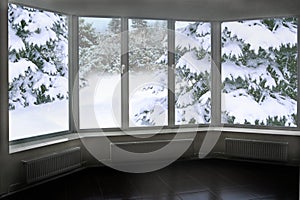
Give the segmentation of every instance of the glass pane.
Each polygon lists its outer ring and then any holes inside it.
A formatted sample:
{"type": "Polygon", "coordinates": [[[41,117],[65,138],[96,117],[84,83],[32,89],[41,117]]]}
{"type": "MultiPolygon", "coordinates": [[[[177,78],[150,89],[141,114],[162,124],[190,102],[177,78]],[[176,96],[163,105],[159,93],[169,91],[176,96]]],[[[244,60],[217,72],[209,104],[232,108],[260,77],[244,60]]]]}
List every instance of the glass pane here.
{"type": "Polygon", "coordinates": [[[167,69],[167,52],[168,48],[167,41],[167,21],[161,20],[130,19],[129,22],[129,124],[131,127],[136,126],[160,126],[167,125],[168,121],[167,115],[168,105],[168,87],[167,82],[168,78],[167,69]]]}
{"type": "Polygon", "coordinates": [[[176,66],[175,77],[175,125],[192,124],[205,124],[210,123],[211,115],[211,97],[210,82],[211,60],[211,27],[210,23],[196,22],[190,22],[176,21],[175,26],[175,62],[176,66]]]}
{"type": "Polygon", "coordinates": [[[68,87],[68,29],[66,16],[54,13],[13,4],[8,5],[9,55],[9,133],[10,131],[9,140],[15,140],[69,130],[68,87]]]}
{"type": "Polygon", "coordinates": [[[224,87],[222,91],[222,122],[230,124],[242,124],[272,126],[289,126],[293,127],[297,126],[297,41],[297,18],[274,18],[268,19],[228,22],[222,24],[222,79],[224,87]]]}
{"type": "Polygon", "coordinates": [[[121,63],[120,61],[121,57],[121,20],[118,18],[85,18],[81,17],[79,21],[79,82],[80,88],[79,92],[80,98],[80,129],[106,128],[121,127],[121,75],[120,71],[121,63]]]}

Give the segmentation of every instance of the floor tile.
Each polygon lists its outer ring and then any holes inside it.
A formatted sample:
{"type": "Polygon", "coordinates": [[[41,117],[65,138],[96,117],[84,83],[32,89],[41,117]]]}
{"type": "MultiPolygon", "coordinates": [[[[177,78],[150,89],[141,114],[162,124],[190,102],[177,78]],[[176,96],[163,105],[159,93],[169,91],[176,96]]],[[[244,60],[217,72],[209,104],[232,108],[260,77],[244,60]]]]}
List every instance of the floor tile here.
{"type": "Polygon", "coordinates": [[[118,171],[107,167],[91,168],[51,181],[4,198],[2,200],[38,200],[43,199],[48,200],[100,200],[104,199],[115,200],[207,200],[298,200],[299,180],[299,169],[295,167],[256,163],[240,162],[236,161],[207,159],[206,160],[180,161],[155,172],[140,174],[132,174],[118,171]]]}
{"type": "Polygon", "coordinates": [[[200,191],[198,192],[183,193],[179,194],[179,195],[182,200],[217,200],[217,198],[214,194],[209,191],[200,191]]]}

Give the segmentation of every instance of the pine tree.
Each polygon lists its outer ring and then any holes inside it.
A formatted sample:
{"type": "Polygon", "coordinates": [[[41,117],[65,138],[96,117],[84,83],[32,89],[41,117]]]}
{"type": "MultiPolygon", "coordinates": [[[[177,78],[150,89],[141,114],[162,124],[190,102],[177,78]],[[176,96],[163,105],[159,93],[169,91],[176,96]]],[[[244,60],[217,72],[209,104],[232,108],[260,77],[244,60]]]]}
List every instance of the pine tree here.
{"type": "Polygon", "coordinates": [[[140,19],[133,19],[131,21],[132,23],[131,27],[135,29],[144,29],[148,27],[148,24],[146,20],[140,19]]]}
{"type": "Polygon", "coordinates": [[[10,77],[9,88],[9,110],[23,107],[42,104],[68,98],[68,50],[67,52],[68,44],[67,38],[68,36],[67,19],[61,15],[13,4],[9,4],[8,10],[9,14],[9,20],[8,24],[9,28],[9,73],[10,77]]]}
{"type": "Polygon", "coordinates": [[[175,95],[176,107],[176,124],[204,124],[210,122],[211,115],[210,78],[210,46],[206,47],[205,44],[210,34],[209,29],[206,29],[207,23],[194,22],[181,29],[177,30],[175,36],[180,40],[186,41],[189,45],[183,44],[177,44],[175,53],[176,71],[176,91],[175,95]],[[191,63],[199,63],[199,61],[204,64],[195,66],[191,63]],[[194,47],[190,45],[194,43],[194,47]],[[188,55],[188,61],[186,58],[188,55]]]}
{"type": "Polygon", "coordinates": [[[88,81],[85,78],[87,74],[91,69],[91,50],[92,48],[100,43],[99,36],[94,28],[92,23],[88,23],[84,18],[80,18],[79,21],[79,32],[78,34],[79,40],[79,83],[80,87],[84,87],[84,86],[88,85],[88,81]]]}
{"type": "Polygon", "coordinates": [[[82,48],[89,48],[94,45],[96,45],[99,43],[97,34],[95,28],[94,28],[92,23],[89,23],[84,20],[84,18],[79,18],[79,31],[78,35],[79,39],[79,46],[82,48]]]}
{"type": "MultiPolygon", "coordinates": [[[[237,123],[257,125],[278,126],[296,126],[297,111],[290,108],[293,104],[296,109],[297,95],[297,45],[281,41],[280,47],[276,43],[268,45],[259,42],[258,47],[251,43],[247,43],[247,40],[235,34],[225,25],[222,35],[223,47],[228,45],[237,44],[240,49],[240,54],[228,53],[223,53],[222,57],[223,63],[229,63],[236,68],[248,73],[243,76],[236,77],[236,72],[230,72],[230,77],[225,77],[223,84],[224,84],[223,93],[230,95],[235,98],[237,91],[240,91],[239,95],[244,96],[255,101],[258,106],[263,110],[264,103],[268,100],[274,100],[280,105],[286,105],[290,111],[289,115],[279,116],[270,113],[265,119],[261,119],[260,113],[257,113],[257,119],[249,121],[249,117],[245,112],[244,120],[240,119],[237,121],[236,117],[227,112],[223,113],[224,123],[237,123]]],[[[236,23],[247,24],[249,29],[259,27],[259,30],[267,32],[270,34],[277,34],[277,30],[284,30],[296,35],[297,31],[297,18],[275,18],[273,19],[268,19],[252,21],[241,21],[236,23]]],[[[238,112],[244,112],[242,110],[238,112]]]]}
{"type": "Polygon", "coordinates": [[[108,31],[113,34],[119,34],[121,31],[121,20],[118,18],[112,18],[108,25],[108,31]]]}
{"type": "Polygon", "coordinates": [[[117,19],[111,21],[107,31],[97,32],[96,31],[92,24],[88,23],[83,19],[80,20],[79,32],[85,34],[79,34],[83,36],[79,38],[79,55],[79,67],[80,87],[84,87],[89,84],[86,78],[91,74],[98,73],[111,73],[120,72],[120,60],[121,42],[120,33],[111,32],[119,29],[119,31],[121,26],[112,28],[110,25],[114,24],[114,26],[117,26],[117,19]],[[88,43],[84,41],[88,41],[89,45],[85,45],[88,43]]]}

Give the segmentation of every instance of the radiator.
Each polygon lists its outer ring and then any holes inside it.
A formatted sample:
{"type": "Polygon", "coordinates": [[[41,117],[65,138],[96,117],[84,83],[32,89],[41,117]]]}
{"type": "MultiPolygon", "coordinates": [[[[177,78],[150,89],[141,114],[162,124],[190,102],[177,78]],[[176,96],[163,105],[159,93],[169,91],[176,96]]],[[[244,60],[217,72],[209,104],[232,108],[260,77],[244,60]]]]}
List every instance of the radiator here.
{"type": "Polygon", "coordinates": [[[26,178],[27,183],[31,183],[34,182],[53,176],[60,174],[79,167],[81,166],[81,154],[80,147],[77,147],[69,149],[59,152],[47,155],[37,158],[29,160],[24,160],[23,162],[25,166],[26,178]]]}
{"type": "Polygon", "coordinates": [[[230,138],[226,138],[225,141],[225,151],[226,155],[236,157],[254,159],[264,160],[277,161],[287,161],[288,149],[288,142],[280,142],[272,141],[256,140],[240,139],[230,138]]]}

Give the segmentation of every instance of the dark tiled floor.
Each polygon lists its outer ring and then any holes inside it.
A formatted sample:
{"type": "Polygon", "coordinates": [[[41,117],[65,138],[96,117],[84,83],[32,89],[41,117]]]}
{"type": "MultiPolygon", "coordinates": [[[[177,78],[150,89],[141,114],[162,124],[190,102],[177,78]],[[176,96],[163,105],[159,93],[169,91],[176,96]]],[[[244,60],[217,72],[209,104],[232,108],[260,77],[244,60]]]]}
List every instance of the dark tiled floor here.
{"type": "Polygon", "coordinates": [[[123,200],[123,199],[136,200],[146,199],[147,200],[197,200],[298,200],[299,177],[298,168],[285,166],[242,162],[222,160],[197,160],[193,161],[185,161],[177,162],[165,168],[155,172],[140,174],[132,174],[121,172],[105,167],[87,169],[77,173],[47,183],[24,191],[4,199],[11,200],[31,200],[40,199],[63,200],[95,200],[100,199],[123,200]]]}

